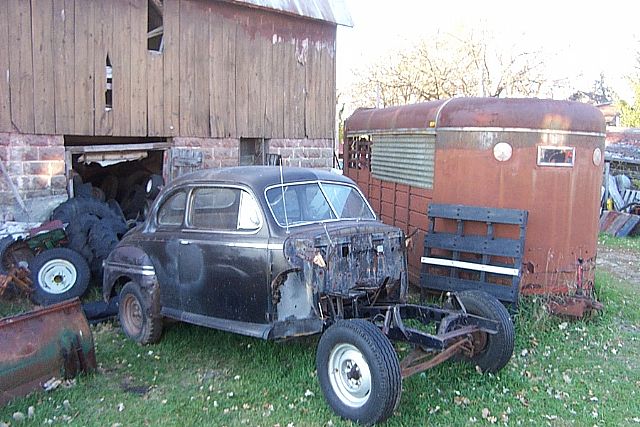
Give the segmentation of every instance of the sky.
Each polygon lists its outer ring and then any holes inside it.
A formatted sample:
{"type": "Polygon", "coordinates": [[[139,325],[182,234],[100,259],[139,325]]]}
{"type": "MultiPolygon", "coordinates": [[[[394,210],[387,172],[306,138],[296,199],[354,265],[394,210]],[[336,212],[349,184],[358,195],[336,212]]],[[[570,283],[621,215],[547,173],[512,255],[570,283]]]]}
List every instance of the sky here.
{"type": "MultiPolygon", "coordinates": [[[[640,14],[640,1],[619,0],[595,1],[539,0],[535,1],[469,0],[432,1],[426,0],[345,0],[354,24],[353,28],[339,26],[337,38],[337,90],[345,91],[351,82],[354,68],[371,63],[392,52],[438,31],[447,33],[470,27],[489,30],[506,43],[541,50],[551,79],[566,77],[572,89],[591,90],[594,82],[604,73],[605,81],[623,99],[633,102],[633,94],[625,77],[633,73],[636,62],[636,52],[640,51],[640,26],[637,18],[640,14]]],[[[570,93],[553,93],[555,98],[566,98],[570,93]]]]}

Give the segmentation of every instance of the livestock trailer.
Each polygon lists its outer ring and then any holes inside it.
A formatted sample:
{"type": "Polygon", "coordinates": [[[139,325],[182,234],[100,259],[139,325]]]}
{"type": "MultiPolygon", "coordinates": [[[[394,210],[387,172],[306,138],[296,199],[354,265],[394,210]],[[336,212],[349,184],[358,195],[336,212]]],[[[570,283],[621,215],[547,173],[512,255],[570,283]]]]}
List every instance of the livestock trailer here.
{"type": "MultiPolygon", "coordinates": [[[[430,204],[458,204],[487,207],[528,210],[528,220],[522,257],[520,291],[524,293],[563,294],[575,289],[579,269],[584,283],[593,283],[595,264],[605,131],[604,118],[599,110],[589,105],[576,102],[534,99],[453,98],[410,105],[377,109],[358,109],[345,121],[344,174],[355,180],[383,221],[403,228],[408,235],[414,235],[409,250],[410,281],[417,283],[421,268],[422,244],[429,222],[427,211],[430,204]]],[[[496,235],[513,233],[506,229],[496,231],[496,235]]]]}

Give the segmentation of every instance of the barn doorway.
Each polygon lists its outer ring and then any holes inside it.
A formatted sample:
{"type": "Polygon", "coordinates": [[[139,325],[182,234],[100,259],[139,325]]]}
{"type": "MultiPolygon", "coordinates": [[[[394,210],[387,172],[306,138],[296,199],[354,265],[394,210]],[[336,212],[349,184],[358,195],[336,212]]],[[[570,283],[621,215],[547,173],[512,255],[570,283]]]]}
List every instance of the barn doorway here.
{"type": "Polygon", "coordinates": [[[127,220],[139,220],[144,217],[147,204],[147,184],[151,179],[155,183],[161,183],[166,175],[167,152],[171,146],[166,138],[100,137],[64,136],[66,175],[68,179],[68,191],[70,197],[93,197],[101,201],[118,205],[127,220]]]}

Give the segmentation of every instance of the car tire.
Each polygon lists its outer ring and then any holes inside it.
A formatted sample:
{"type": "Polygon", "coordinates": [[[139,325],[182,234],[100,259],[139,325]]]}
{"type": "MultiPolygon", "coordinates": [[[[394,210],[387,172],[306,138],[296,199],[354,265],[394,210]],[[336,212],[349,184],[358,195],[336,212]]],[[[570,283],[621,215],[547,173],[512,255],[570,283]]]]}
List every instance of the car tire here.
{"type": "Polygon", "coordinates": [[[320,387],[329,406],[341,417],[368,425],[383,421],[392,415],[400,400],[402,385],[402,380],[398,356],[388,338],[373,324],[365,320],[356,319],[338,321],[324,332],[319,342],[316,357],[317,370],[320,387]]]}
{"type": "Polygon", "coordinates": [[[509,314],[504,305],[491,295],[482,291],[471,290],[460,292],[456,294],[468,313],[474,315],[490,319],[498,322],[498,333],[493,335],[482,332],[477,332],[472,335],[474,346],[474,355],[470,357],[461,356],[457,359],[479,367],[483,372],[496,373],[508,363],[513,353],[515,332],[513,323],[509,314]]]}
{"type": "Polygon", "coordinates": [[[147,293],[142,291],[139,285],[134,282],[128,282],[121,291],[119,299],[118,315],[122,329],[126,336],[140,344],[144,345],[158,342],[161,336],[162,330],[162,319],[158,312],[158,304],[152,301],[152,296],[147,293]]]}
{"type": "Polygon", "coordinates": [[[82,296],[87,289],[90,277],[90,271],[87,262],[79,253],[67,248],[54,248],[40,253],[34,257],[29,266],[34,289],[31,298],[34,303],[44,306],[64,301],[73,298],[82,296]]]}

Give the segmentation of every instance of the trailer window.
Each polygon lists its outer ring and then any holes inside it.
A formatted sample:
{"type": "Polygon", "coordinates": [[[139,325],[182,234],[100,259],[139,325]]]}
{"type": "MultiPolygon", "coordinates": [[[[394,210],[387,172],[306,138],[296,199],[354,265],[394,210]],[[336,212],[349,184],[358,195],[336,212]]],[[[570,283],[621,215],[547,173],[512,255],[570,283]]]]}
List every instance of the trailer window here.
{"type": "Polygon", "coordinates": [[[574,147],[541,146],[538,147],[537,165],[542,166],[572,167],[574,163],[575,151],[574,147]]]}

